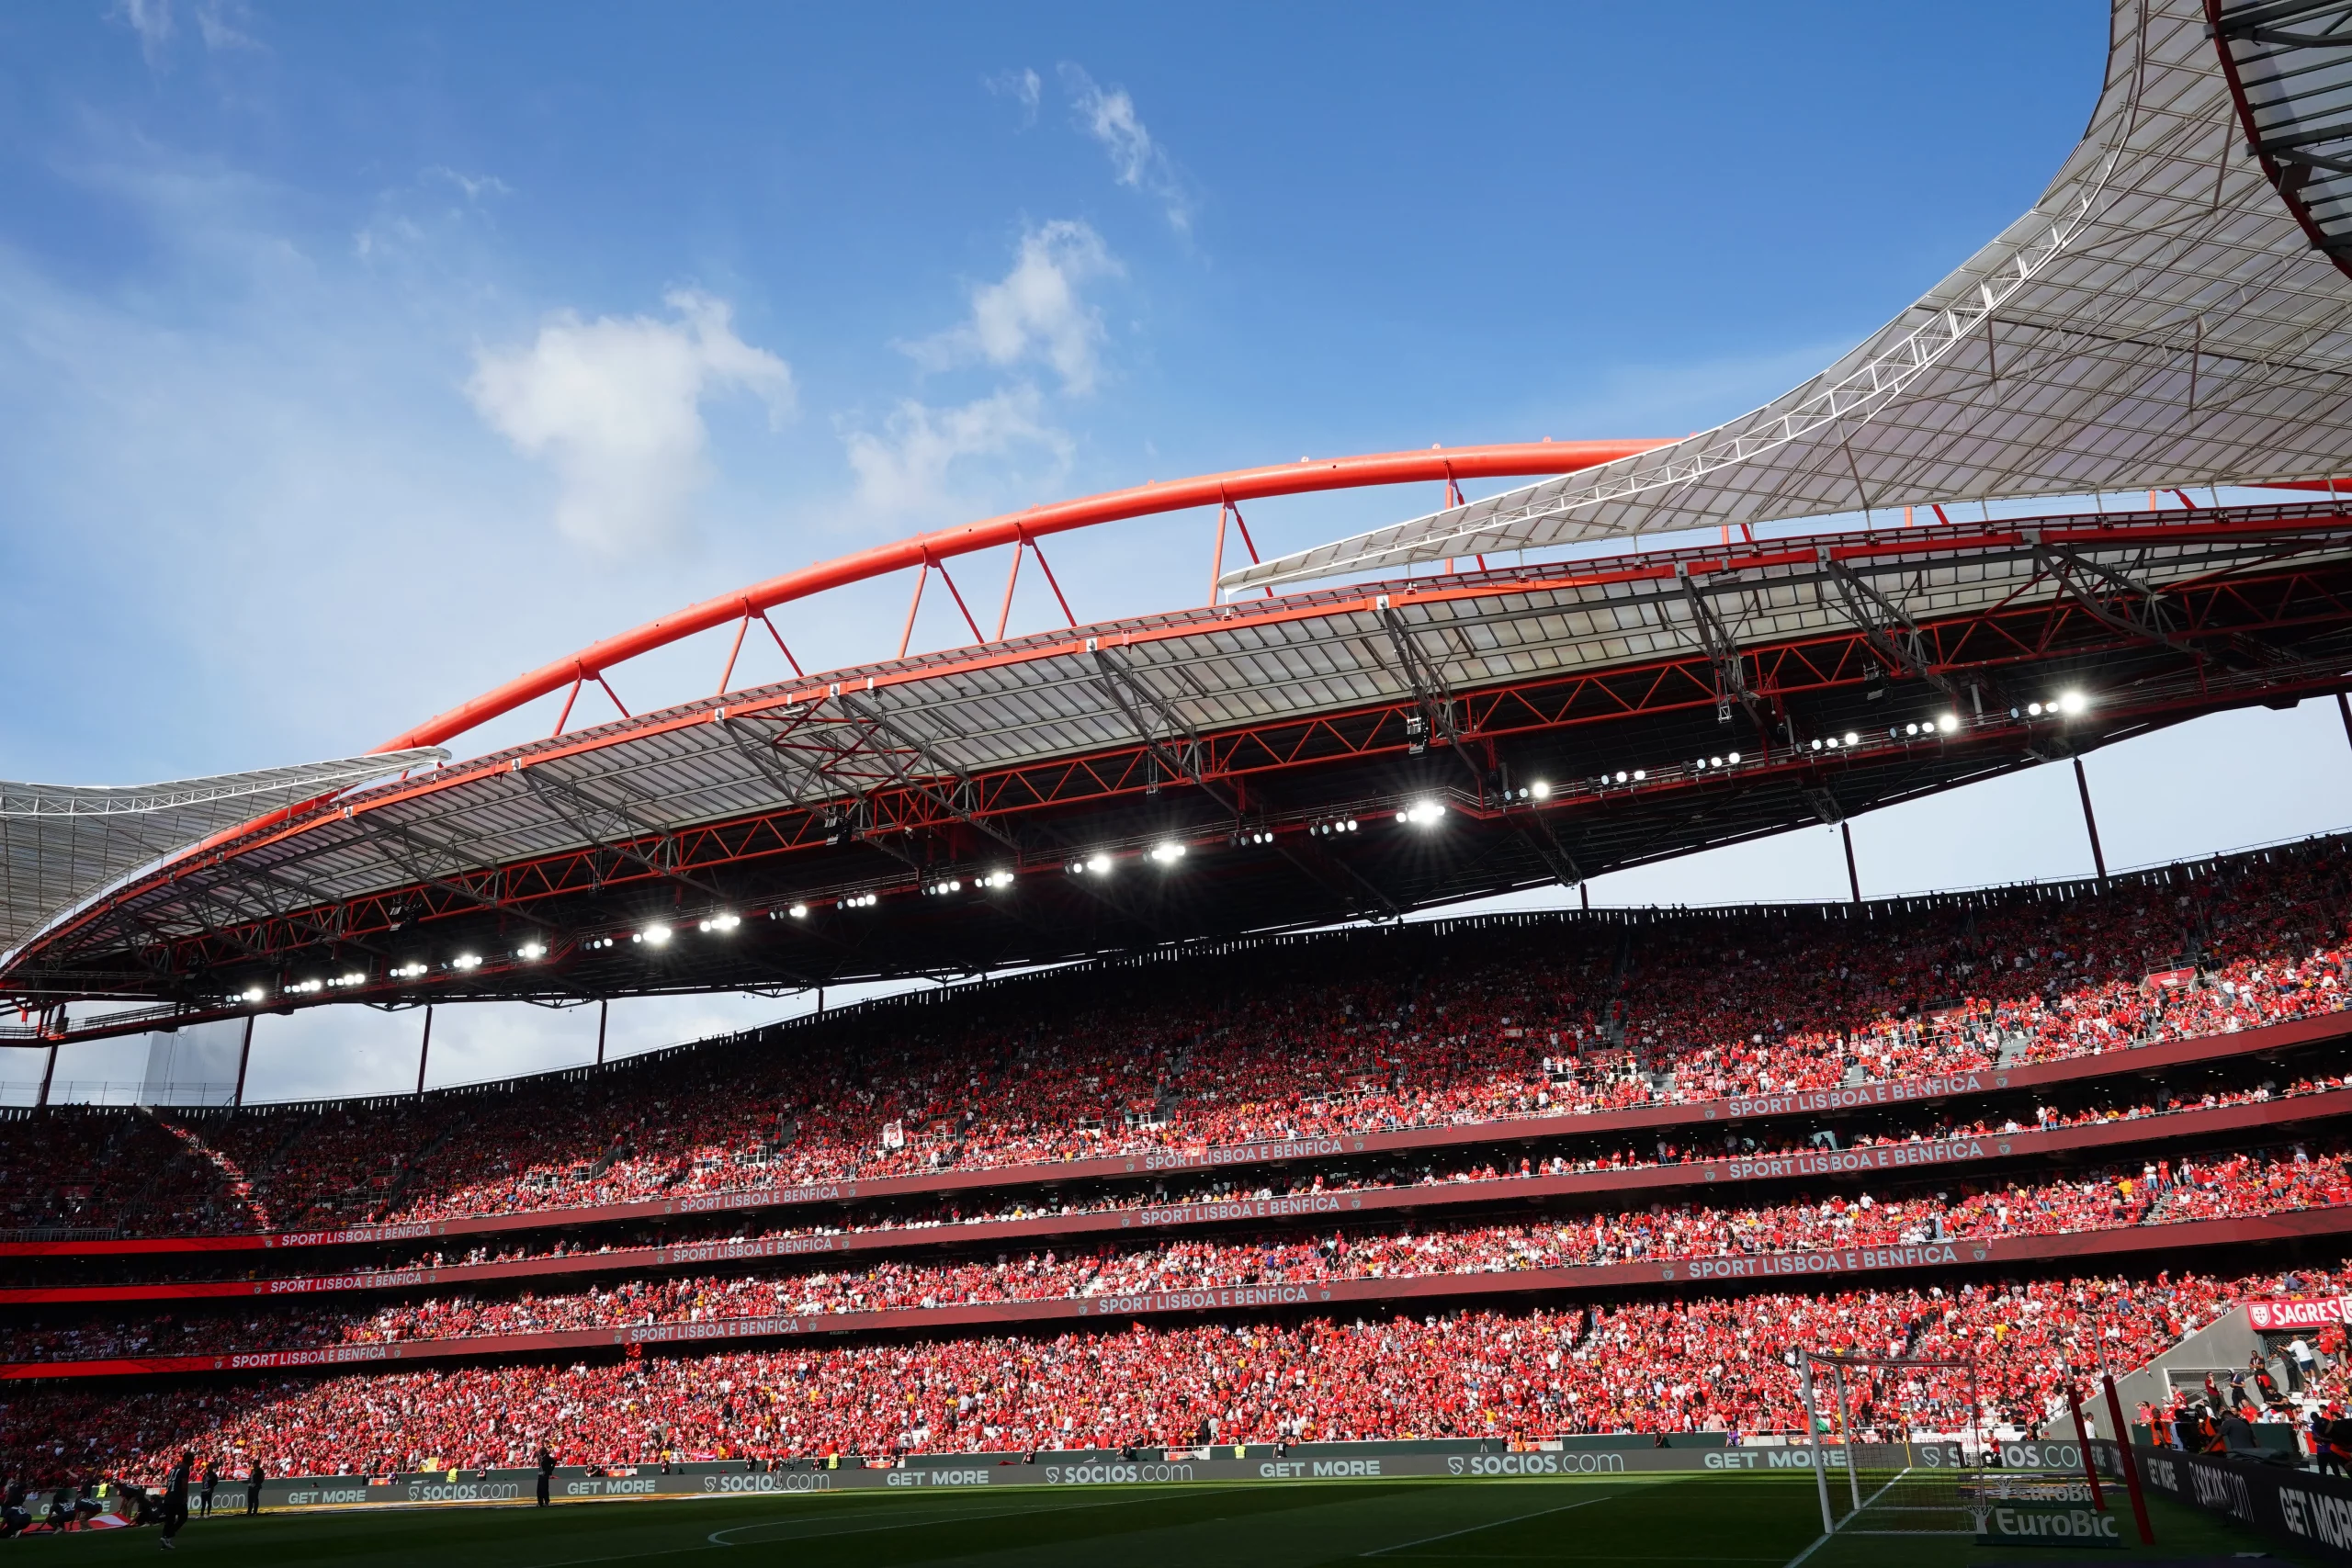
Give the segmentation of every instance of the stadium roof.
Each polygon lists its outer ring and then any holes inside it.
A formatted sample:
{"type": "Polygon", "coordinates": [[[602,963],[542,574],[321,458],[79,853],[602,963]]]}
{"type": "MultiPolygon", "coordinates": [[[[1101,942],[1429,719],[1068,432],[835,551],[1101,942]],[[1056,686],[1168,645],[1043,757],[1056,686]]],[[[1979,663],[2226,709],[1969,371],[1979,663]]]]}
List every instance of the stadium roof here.
{"type": "Polygon", "coordinates": [[[313,1000],[526,996],[544,999],[968,972],[1154,943],[1372,916],[1603,871],[1840,816],[2084,750],[2201,712],[2339,689],[2352,667],[2352,515],[2321,502],[1963,525],[1636,555],[1217,605],[896,660],[726,694],[501,751],[259,824],[137,879],[50,927],[5,976],[19,995],[153,997],[181,1021],[313,1000]],[[2085,712],[2034,711],[2070,690],[2086,694],[2085,712]],[[1399,818],[1419,806],[1444,807],[1442,823],[1399,818]]]}
{"type": "Polygon", "coordinates": [[[131,872],[220,832],[329,792],[447,758],[445,750],[422,749],[167,783],[130,786],[68,786],[0,782],[0,956],[50,919],[72,908],[131,872]]]}
{"type": "Polygon", "coordinates": [[[1823,372],[1760,409],[1675,444],[1224,574],[1228,589],[1397,570],[1412,563],[1674,531],[1962,502],[2330,478],[2348,472],[2345,433],[2352,426],[2352,291],[2327,249],[2351,238],[2352,36],[2341,1],[2221,6],[2235,72],[2246,84],[2251,121],[2244,124],[2201,0],[2114,0],[2105,85],[2084,137],[2034,207],[1885,327],[1823,372]]]}

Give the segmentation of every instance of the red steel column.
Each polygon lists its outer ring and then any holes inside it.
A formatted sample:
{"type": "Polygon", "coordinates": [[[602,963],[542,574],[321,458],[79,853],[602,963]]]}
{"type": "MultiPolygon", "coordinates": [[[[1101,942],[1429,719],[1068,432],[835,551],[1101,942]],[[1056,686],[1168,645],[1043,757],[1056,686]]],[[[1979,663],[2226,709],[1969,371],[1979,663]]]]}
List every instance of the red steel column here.
{"type": "Polygon", "coordinates": [[[2125,1423],[2115,1378],[2109,1373],[2103,1376],[2104,1391],[2111,1420],[2116,1429],[2116,1439],[2120,1462],[2138,1531],[2143,1544],[2154,1545],[2154,1538],[2144,1499],[2137,1460],[2131,1440],[2130,1429],[2125,1423]]]}
{"type": "Polygon", "coordinates": [[[2075,1428],[2076,1436],[2093,1507],[2096,1511],[2106,1512],[2106,1506],[2090,1445],[2091,1438],[2077,1389],[2070,1381],[2065,1387],[2065,1393],[2075,1428]]]}

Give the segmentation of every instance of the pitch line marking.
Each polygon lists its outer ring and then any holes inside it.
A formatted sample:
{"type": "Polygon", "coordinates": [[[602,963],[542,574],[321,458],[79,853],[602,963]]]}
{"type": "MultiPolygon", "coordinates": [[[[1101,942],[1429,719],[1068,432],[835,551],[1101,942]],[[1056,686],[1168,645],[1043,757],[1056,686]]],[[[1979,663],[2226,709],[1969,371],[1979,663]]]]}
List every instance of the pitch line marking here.
{"type": "Polygon", "coordinates": [[[1574,1503],[1488,1522],[1359,1553],[1360,1557],[1374,1557],[1464,1535],[1499,1528],[1506,1525],[1590,1506],[1618,1495],[1611,1494],[1574,1503]]]}

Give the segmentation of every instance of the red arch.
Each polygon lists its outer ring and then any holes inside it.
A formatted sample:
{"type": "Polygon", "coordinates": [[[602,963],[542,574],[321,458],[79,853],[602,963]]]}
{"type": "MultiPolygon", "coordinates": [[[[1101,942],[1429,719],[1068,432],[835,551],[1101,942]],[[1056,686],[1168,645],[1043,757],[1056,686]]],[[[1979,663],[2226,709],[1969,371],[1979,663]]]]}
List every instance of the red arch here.
{"type": "Polygon", "coordinates": [[[942,559],[1103,523],[1227,502],[1330,490],[1420,481],[1551,475],[1575,471],[1670,444],[1665,440],[1631,440],[1527,443],[1350,457],[1247,469],[1143,486],[1046,505],[920,536],[786,573],[608,637],[462,704],[383,743],[379,751],[436,745],[538,698],[653,649],[793,600],[942,559]]]}

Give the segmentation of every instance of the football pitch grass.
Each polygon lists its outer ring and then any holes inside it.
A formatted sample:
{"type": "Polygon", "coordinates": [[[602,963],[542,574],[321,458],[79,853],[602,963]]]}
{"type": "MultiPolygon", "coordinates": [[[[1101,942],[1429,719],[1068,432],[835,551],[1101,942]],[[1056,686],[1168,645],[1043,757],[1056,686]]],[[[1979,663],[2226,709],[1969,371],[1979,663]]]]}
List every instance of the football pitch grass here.
{"type": "MultiPolygon", "coordinates": [[[[1301,1483],[1291,1486],[1201,1484],[1107,1489],[1012,1488],[896,1495],[872,1493],[561,1504],[541,1511],[526,1504],[295,1513],[191,1521],[170,1561],[240,1564],[423,1564],[434,1568],[694,1568],[788,1564],[799,1568],[854,1568],[961,1564],[1005,1568],[1183,1568],[1195,1564],[1306,1568],[1339,1564],[1713,1563],[1782,1568],[1819,1538],[1816,1490],[1801,1477],[1617,1477],[1592,1480],[1301,1483]]],[[[2063,1561],[2073,1553],[1983,1547],[1961,1538],[1836,1537],[1805,1558],[1804,1568],[1905,1567],[2063,1561]]],[[[2221,1557],[2265,1551],[2285,1562],[2301,1559],[2180,1506],[2152,1498],[2158,1545],[2093,1552],[2092,1562],[2221,1557]]],[[[158,1559],[157,1531],[144,1529],[10,1544],[0,1550],[96,1563],[158,1559]]]]}

